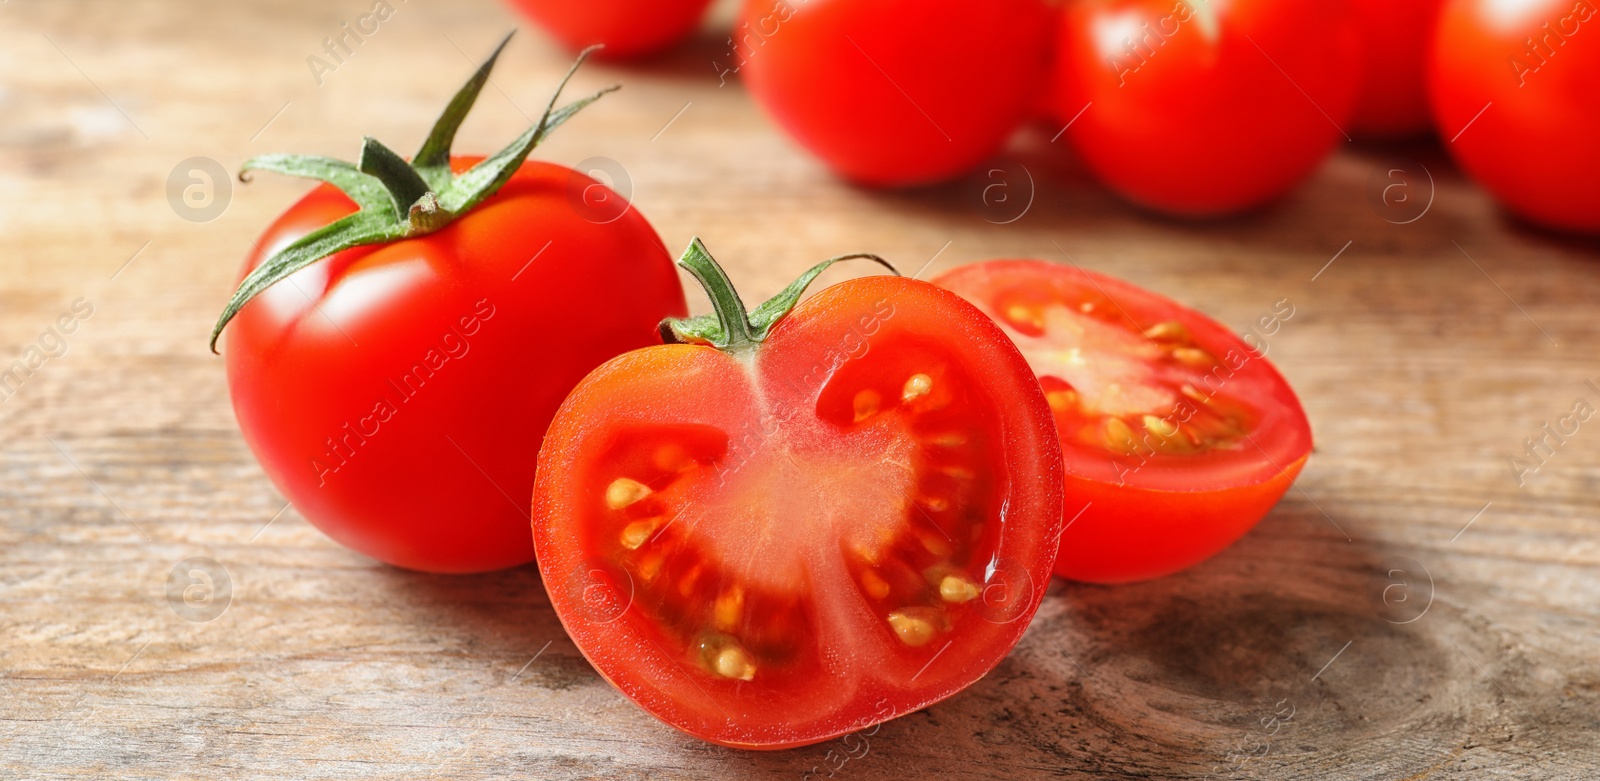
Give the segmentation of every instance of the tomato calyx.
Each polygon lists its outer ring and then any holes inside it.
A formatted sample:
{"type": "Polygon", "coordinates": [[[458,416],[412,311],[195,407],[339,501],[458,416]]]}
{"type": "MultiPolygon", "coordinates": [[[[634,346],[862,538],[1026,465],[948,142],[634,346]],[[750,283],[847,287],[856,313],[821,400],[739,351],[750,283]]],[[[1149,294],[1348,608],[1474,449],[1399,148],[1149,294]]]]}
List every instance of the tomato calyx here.
{"type": "Polygon", "coordinates": [[[582,109],[620,86],[614,84],[559,108],[555,105],[568,82],[591,53],[601,47],[591,46],[580,53],[558,85],[538,122],[509,144],[458,175],[450,168],[451,150],[456,132],[473,106],[499,56],[510,39],[510,33],[454,96],[436,121],[419,151],[410,163],[373,137],[365,137],[357,163],[313,155],[271,154],[251,158],[241,165],[239,179],[248,183],[252,171],[266,171],[316,180],[335,186],[359,206],[358,211],[311,232],[267,258],[247,275],[222,311],[209,340],[213,354],[222,331],[243,306],[267,288],[303,268],[336,253],[356,247],[420,237],[439,230],[464,215],[500,189],[515,174],[532,150],[554,130],[582,109]]]}
{"type": "Polygon", "coordinates": [[[794,308],[809,285],[823,272],[837,262],[855,259],[868,259],[883,266],[896,276],[900,276],[898,270],[882,257],[868,253],[856,253],[833,257],[810,268],[783,290],[751,311],[747,311],[727,274],[709,253],[699,237],[694,237],[677,263],[700,282],[712,304],[713,313],[687,318],[669,318],[662,321],[659,330],[664,343],[705,344],[726,352],[735,353],[753,348],[766,338],[772,328],[794,308]]]}

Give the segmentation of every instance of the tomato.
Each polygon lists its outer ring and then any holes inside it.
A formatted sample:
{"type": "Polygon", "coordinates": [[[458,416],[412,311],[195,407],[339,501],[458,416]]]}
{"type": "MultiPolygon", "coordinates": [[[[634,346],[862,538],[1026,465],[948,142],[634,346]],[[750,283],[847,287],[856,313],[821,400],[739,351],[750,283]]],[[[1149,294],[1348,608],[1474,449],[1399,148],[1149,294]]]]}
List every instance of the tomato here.
{"type": "Polygon", "coordinates": [[[930,705],[959,691],[992,669],[1020,637],[1043,595],[1060,529],[1061,459],[1047,404],[1026,363],[992,321],[958,297],[929,284],[897,277],[866,277],[831,286],[783,316],[820,265],[778,298],[747,315],[724,275],[696,241],[682,261],[708,288],[716,314],[668,324],[676,338],[691,341],[629,352],[603,365],[576,388],[557,414],[540,453],[533,508],[533,538],[550,600],[572,639],[601,674],[656,717],[705,741],[746,748],[780,748],[822,741],[930,705]]]}
{"type": "Polygon", "coordinates": [[[1354,133],[1376,137],[1399,137],[1426,132],[1431,126],[1425,79],[1426,59],[1442,0],[1352,0],[1362,37],[1362,83],[1350,130],[1354,133]]]}
{"type": "Polygon", "coordinates": [[[1181,0],[1084,0],[1065,7],[1055,86],[1062,94],[1054,103],[1067,116],[1078,115],[1065,132],[1093,174],[1127,199],[1158,211],[1189,216],[1225,214],[1251,208],[1287,191],[1310,174],[1340,140],[1355,102],[1360,81],[1360,41],[1353,13],[1343,0],[1214,0],[1206,4],[1181,0]]]}
{"type": "Polygon", "coordinates": [[[1600,80],[1600,23],[1593,0],[1449,0],[1441,14],[1429,70],[1430,99],[1439,132],[1454,160],[1514,213],[1543,226],[1577,232],[1600,233],[1600,148],[1594,141],[1600,133],[1600,100],[1595,96],[1600,80]]]}
{"type": "MultiPolygon", "coordinates": [[[[1114,584],[1157,577],[1184,569],[1218,553],[1252,528],[1289,488],[1313,448],[1308,421],[1292,389],[1263,355],[1268,346],[1258,335],[1256,348],[1204,315],[1151,292],[1107,276],[1041,261],[1003,260],[958,267],[933,281],[967,298],[996,320],[1019,348],[1040,380],[1055,417],[1065,464],[1067,528],[1062,535],[1055,573],[1074,580],[1114,584]]],[[[1260,333],[1275,334],[1295,308],[1282,300],[1259,321],[1260,333]]]]}
{"type": "Polygon", "coordinates": [[[597,43],[605,46],[597,55],[610,59],[636,58],[658,53],[680,42],[695,30],[710,0],[585,0],[579,3],[568,0],[510,0],[510,4],[569,49],[576,51],[597,43]]]}
{"type": "MultiPolygon", "coordinates": [[[[565,394],[589,371],[620,352],[660,342],[655,328],[661,317],[684,314],[685,304],[671,258],[644,217],[632,208],[596,209],[597,201],[627,205],[596,181],[564,167],[498,155],[488,160],[448,156],[448,142],[466,109],[442,118],[414,169],[396,156],[394,172],[377,170],[386,183],[426,174],[430,191],[405,213],[395,213],[376,177],[360,178],[353,167],[324,159],[271,156],[246,163],[246,167],[329,179],[292,206],[264,232],[245,264],[245,282],[224,316],[227,370],[232,401],[243,435],[274,484],[308,521],[349,548],[398,566],[436,572],[479,572],[532,561],[526,502],[532,491],[537,443],[565,394]],[[493,170],[497,164],[507,180],[441,226],[416,223],[429,197],[448,205],[474,179],[456,172],[493,170]],[[306,241],[373,224],[412,232],[344,248],[324,258],[329,247],[306,241]],[[362,210],[334,184],[371,205],[362,210]],[[299,268],[269,273],[290,258],[299,268]],[[248,296],[261,279],[275,279],[263,290],[248,296]]],[[[367,142],[362,170],[381,152],[367,142]]]]}
{"type": "Polygon", "coordinates": [[[735,34],[740,73],[754,98],[790,136],[845,178],[867,185],[896,186],[924,184],[957,177],[997,152],[1036,105],[1049,60],[1048,10],[1040,0],[990,0],[980,3],[957,0],[811,0],[805,4],[770,0],[748,0],[735,34]]]}

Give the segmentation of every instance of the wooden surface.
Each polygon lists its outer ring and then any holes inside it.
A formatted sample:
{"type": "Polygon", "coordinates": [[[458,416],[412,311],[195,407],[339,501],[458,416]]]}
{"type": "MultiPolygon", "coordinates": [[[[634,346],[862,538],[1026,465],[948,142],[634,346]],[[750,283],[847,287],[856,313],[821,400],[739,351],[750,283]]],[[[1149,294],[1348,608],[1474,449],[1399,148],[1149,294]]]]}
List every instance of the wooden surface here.
{"type": "MultiPolygon", "coordinates": [[[[341,549],[284,506],[237,434],[219,360],[205,352],[205,337],[254,234],[304,188],[275,176],[234,188],[224,214],[210,222],[189,221],[167,200],[167,175],[187,157],[211,157],[231,172],[249,155],[277,150],[353,156],[363,132],[410,150],[441,103],[514,20],[494,2],[404,1],[348,62],[315,83],[305,57],[372,7],[367,1],[206,3],[8,1],[0,6],[0,356],[9,365],[81,296],[94,311],[0,412],[0,778],[805,778],[1125,778],[1421,779],[1427,777],[1589,779],[1600,773],[1599,486],[1600,419],[1584,423],[1520,486],[1509,460],[1581,398],[1600,406],[1600,269],[1595,244],[1534,233],[1509,222],[1432,147],[1347,147],[1286,201],[1251,216],[1200,225],[1151,218],[1106,196],[1048,144],[1054,127],[1030,132],[989,172],[938,189],[884,195],[839,184],[773,130],[735,83],[719,88],[710,60],[726,56],[715,33],[648,69],[588,68],[578,86],[626,83],[535,154],[565,164],[606,155],[626,170],[635,200],[674,249],[699,233],[758,297],[825,255],[871,250],[926,273],[993,256],[1038,256],[1107,271],[1183,299],[1241,330],[1286,298],[1296,313],[1270,341],[1270,356],[1302,394],[1319,446],[1295,489],[1257,530],[1218,558],[1172,579],[1118,588],[1054,584],[1023,643],[991,675],[948,702],[889,723],[863,740],[760,755],[704,745],[656,722],[601,681],[561,631],[532,567],[476,577],[436,577],[395,570],[341,549]],[[167,596],[168,573],[191,556],[218,561],[232,585],[225,612],[207,623],[182,617],[167,596]],[[1430,208],[1414,222],[1368,195],[1397,154],[1430,208]]],[[[496,149],[534,114],[568,58],[533,31],[515,41],[457,148],[496,149]]]]}

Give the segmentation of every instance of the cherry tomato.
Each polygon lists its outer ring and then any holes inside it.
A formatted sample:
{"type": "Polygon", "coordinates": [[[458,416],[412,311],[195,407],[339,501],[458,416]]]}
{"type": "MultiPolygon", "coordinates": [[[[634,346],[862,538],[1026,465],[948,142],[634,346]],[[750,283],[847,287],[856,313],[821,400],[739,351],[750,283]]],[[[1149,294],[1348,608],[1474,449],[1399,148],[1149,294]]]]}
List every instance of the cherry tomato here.
{"type": "Polygon", "coordinates": [[[509,0],[511,4],[567,48],[576,51],[595,44],[605,45],[596,55],[610,59],[630,59],[658,53],[680,42],[695,30],[710,0],[582,0],[509,0]]]}
{"type": "Polygon", "coordinates": [[[1261,204],[1304,180],[1344,136],[1360,80],[1360,41],[1353,13],[1343,0],[1086,0],[1066,6],[1055,83],[1062,96],[1054,103],[1066,116],[1078,115],[1065,132],[1093,173],[1111,188],[1135,202],[1159,211],[1192,216],[1232,213],[1261,204]]]}
{"type": "MultiPolygon", "coordinates": [[[[533,560],[525,507],[532,490],[537,442],[566,393],[593,368],[621,352],[659,342],[655,328],[661,318],[686,311],[677,275],[656,233],[634,208],[609,223],[594,219],[568,196],[575,189],[605,186],[567,168],[531,161],[472,213],[426,237],[347,250],[300,270],[246,304],[226,331],[226,363],[234,408],[246,440],[279,490],[307,520],[342,544],[387,563],[430,572],[488,571],[533,560]]],[[[247,273],[279,248],[356,210],[355,204],[333,187],[323,184],[270,225],[244,266],[247,273]]],[[[459,172],[474,160],[456,158],[451,167],[459,172]]]]}
{"type": "MultiPolygon", "coordinates": [[[[1054,414],[1065,458],[1067,523],[1055,572],[1068,579],[1104,583],[1135,581],[1171,574],[1213,556],[1250,530],[1287,491],[1313,447],[1309,425],[1295,394],[1261,352],[1271,346],[1255,335],[1255,348],[1205,315],[1115,278],[1041,261],[1009,260],[969,265],[952,270],[933,282],[962,295],[996,320],[1019,347],[1039,379],[1054,414]]],[[[1282,300],[1257,324],[1259,333],[1275,334],[1295,310],[1282,300]]]]}
{"type": "Polygon", "coordinates": [[[1589,234],[1600,230],[1600,113],[1600,21],[1590,0],[1449,0],[1441,14],[1429,72],[1431,103],[1440,135],[1455,161],[1513,212],[1539,225],[1589,234]]]}
{"type": "Polygon", "coordinates": [[[735,36],[743,79],[755,99],[789,135],[844,177],[866,185],[897,186],[923,184],[957,177],[996,152],[1036,105],[1049,60],[1048,10],[1040,0],[812,0],[806,3],[748,0],[735,36]]]}
{"type": "Polygon", "coordinates": [[[1442,0],[1351,0],[1361,30],[1363,55],[1361,87],[1350,130],[1354,133],[1376,137],[1400,137],[1425,132],[1431,128],[1425,77],[1426,59],[1442,0]]]}
{"type": "Polygon", "coordinates": [[[683,262],[707,286],[717,314],[671,326],[686,343],[637,350],[609,361],[581,383],[560,409],[540,451],[532,533],[551,602],[575,644],[605,677],[652,714],[687,733],[722,745],[771,749],[819,742],[930,705],[966,687],[994,667],[1018,640],[1041,599],[1055,553],[1062,501],[1059,447],[1044,397],[1022,357],[987,317],[958,297],[929,284],[896,277],[864,277],[830,287],[783,316],[796,297],[746,313],[722,273],[695,242],[683,262]]]}

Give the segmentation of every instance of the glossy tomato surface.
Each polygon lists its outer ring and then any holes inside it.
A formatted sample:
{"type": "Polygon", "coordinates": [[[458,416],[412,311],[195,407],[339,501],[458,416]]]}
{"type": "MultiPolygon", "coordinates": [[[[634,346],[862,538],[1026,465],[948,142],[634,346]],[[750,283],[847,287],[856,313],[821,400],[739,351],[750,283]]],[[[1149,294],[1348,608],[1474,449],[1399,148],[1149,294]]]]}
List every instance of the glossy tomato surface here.
{"type": "Polygon", "coordinates": [[[741,74],[753,97],[791,137],[845,178],[867,185],[892,186],[925,184],[959,176],[995,153],[1036,105],[1049,62],[1049,11],[1040,0],[813,0],[807,3],[748,0],[735,35],[741,74]]]}
{"type": "Polygon", "coordinates": [[[1600,83],[1600,23],[1594,3],[1583,0],[1449,0],[1441,14],[1429,75],[1432,105],[1439,131],[1450,154],[1466,171],[1514,213],[1546,227],[1586,233],[1600,232],[1600,83]]]}
{"type": "Polygon", "coordinates": [[[1193,216],[1230,213],[1261,204],[1304,180],[1344,136],[1359,88],[1361,43],[1353,12],[1343,0],[1213,0],[1204,4],[1173,0],[1087,0],[1066,5],[1055,82],[1057,111],[1075,119],[1066,134],[1095,176],[1131,201],[1162,212],[1193,216]]]}
{"type": "MultiPolygon", "coordinates": [[[[308,266],[262,293],[243,308],[225,332],[225,353],[233,406],[246,440],[278,489],[312,524],[349,548],[401,567],[438,572],[471,572],[502,568],[534,559],[526,528],[538,442],[562,398],[587,372],[620,352],[658,342],[657,321],[686,309],[677,275],[655,232],[635,209],[604,222],[568,194],[598,183],[561,166],[527,162],[500,191],[446,228],[422,238],[348,250],[308,266]]],[[[246,273],[280,247],[357,209],[331,186],[320,186],[272,223],[245,264],[246,273]]],[[[473,160],[454,160],[459,171],[473,160]]]]}
{"type": "Polygon", "coordinates": [[[670,345],[631,352],[607,363],[579,385],[558,413],[541,452],[532,523],[538,559],[554,607],[577,646],[610,682],[660,719],[704,740],[746,748],[779,748],[823,741],[932,704],[964,688],[992,669],[1020,638],[1046,587],[1061,520],[1060,455],[1048,407],[1025,361],[988,318],[946,290],[898,277],[872,277],[840,283],[803,302],[755,348],[731,355],[705,345],[670,345]]]}
{"type": "Polygon", "coordinates": [[[1398,137],[1423,133],[1431,128],[1431,116],[1428,106],[1425,74],[1426,62],[1442,0],[1350,0],[1360,26],[1362,41],[1362,79],[1359,97],[1351,123],[1351,132],[1372,137],[1398,137]]]}
{"type": "MultiPolygon", "coordinates": [[[[1308,421],[1292,389],[1261,353],[1205,315],[1115,278],[1041,261],[1007,260],[957,267],[933,282],[961,294],[997,321],[1021,350],[1045,390],[1061,438],[1066,478],[1066,520],[1055,572],[1073,580],[1114,583],[1159,577],[1189,567],[1221,551],[1253,527],[1289,488],[1313,447],[1308,421]]],[[[1256,326],[1263,333],[1276,333],[1293,314],[1293,305],[1281,300],[1256,326]]]]}
{"type": "Polygon", "coordinates": [[[574,51],[596,44],[605,46],[596,56],[611,59],[625,59],[645,56],[663,51],[687,37],[699,24],[709,0],[538,0],[508,0],[510,4],[521,11],[564,46],[574,51]]]}

